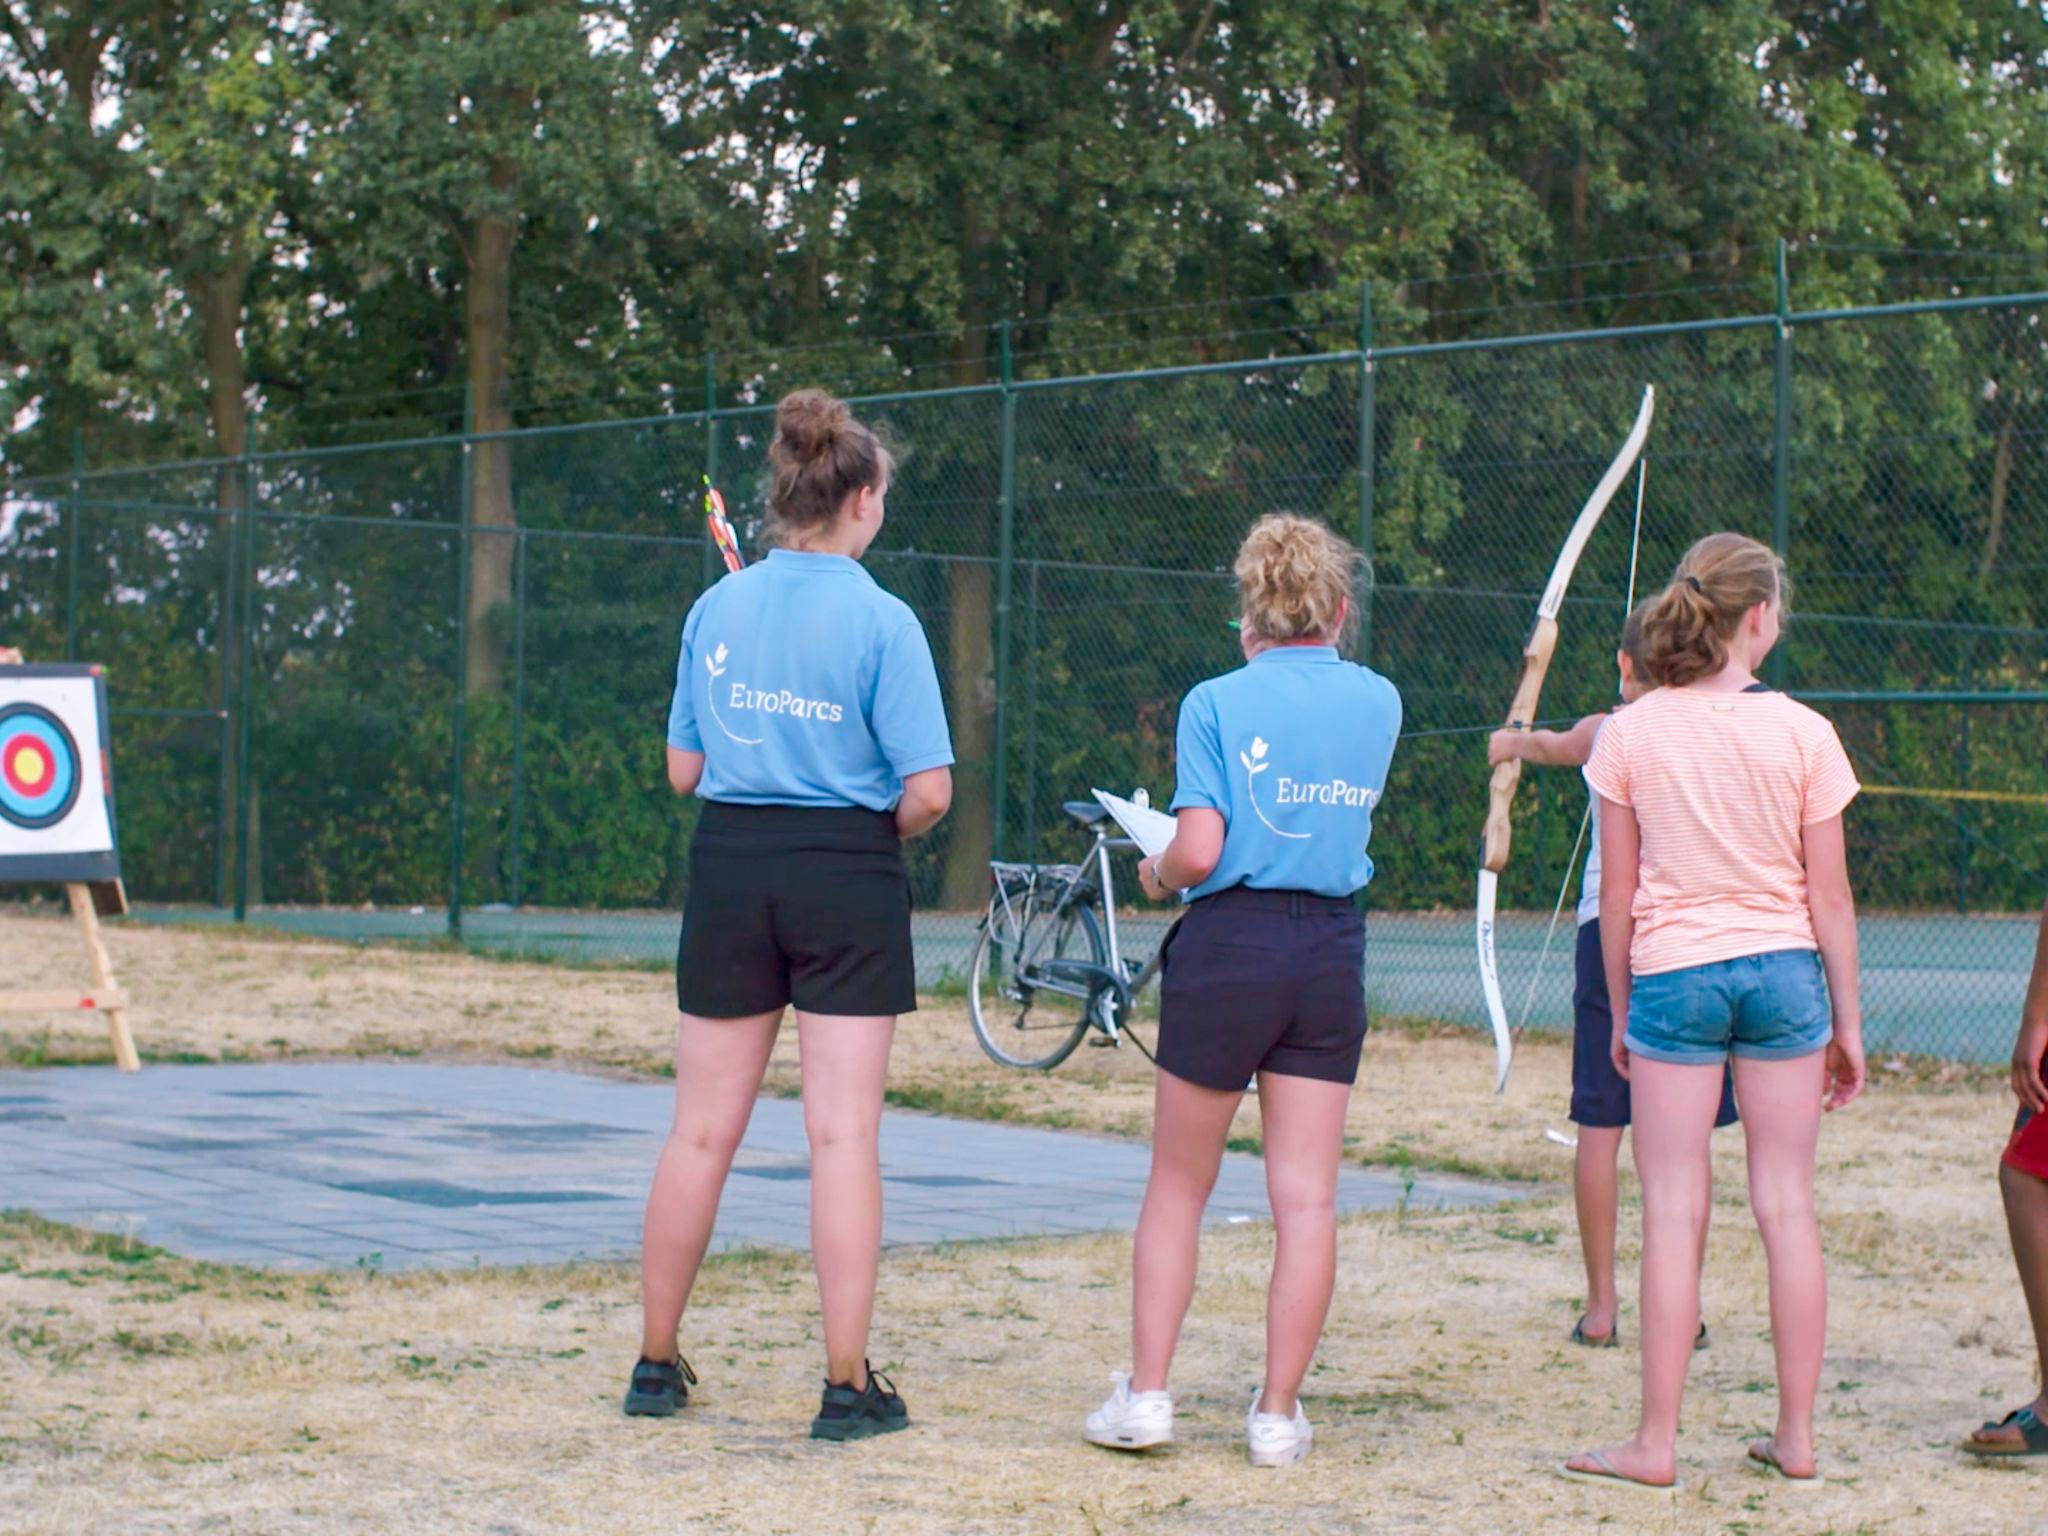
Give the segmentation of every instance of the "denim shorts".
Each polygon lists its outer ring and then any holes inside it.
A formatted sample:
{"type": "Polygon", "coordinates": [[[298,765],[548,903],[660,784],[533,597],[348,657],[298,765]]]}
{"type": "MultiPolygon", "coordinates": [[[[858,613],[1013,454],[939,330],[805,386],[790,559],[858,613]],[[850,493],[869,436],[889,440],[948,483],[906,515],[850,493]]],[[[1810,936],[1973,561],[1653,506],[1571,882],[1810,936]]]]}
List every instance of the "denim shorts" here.
{"type": "Polygon", "coordinates": [[[1789,1060],[1820,1052],[1831,1039],[1831,1013],[1820,958],[1812,950],[1782,950],[1633,978],[1625,1042],[1630,1053],[1650,1060],[1689,1065],[1715,1064],[1733,1056],[1756,1060],[1789,1060]]]}

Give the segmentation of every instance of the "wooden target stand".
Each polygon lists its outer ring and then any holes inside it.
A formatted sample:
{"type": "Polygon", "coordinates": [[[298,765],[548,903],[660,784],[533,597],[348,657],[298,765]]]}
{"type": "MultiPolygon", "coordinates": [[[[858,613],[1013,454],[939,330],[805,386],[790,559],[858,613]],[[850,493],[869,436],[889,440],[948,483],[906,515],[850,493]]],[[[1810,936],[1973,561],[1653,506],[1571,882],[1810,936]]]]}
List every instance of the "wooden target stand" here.
{"type": "MultiPolygon", "coordinates": [[[[113,866],[111,774],[105,725],[104,686],[99,667],[25,668],[19,652],[0,647],[0,665],[19,675],[53,674],[91,680],[98,704],[96,747],[106,813],[109,847],[97,869],[91,857],[78,860],[81,873],[90,870],[101,878],[62,879],[69,906],[84,943],[92,990],[79,992],[61,989],[0,991],[0,1016],[92,1010],[105,1014],[117,1066],[128,1073],[139,1069],[139,1060],[126,1017],[129,999],[116,981],[99,920],[103,916],[125,915],[129,909],[123,883],[113,866]]],[[[32,869],[22,874],[0,867],[0,883],[42,883],[32,869]]],[[[89,786],[80,785],[81,798],[89,786]]]]}

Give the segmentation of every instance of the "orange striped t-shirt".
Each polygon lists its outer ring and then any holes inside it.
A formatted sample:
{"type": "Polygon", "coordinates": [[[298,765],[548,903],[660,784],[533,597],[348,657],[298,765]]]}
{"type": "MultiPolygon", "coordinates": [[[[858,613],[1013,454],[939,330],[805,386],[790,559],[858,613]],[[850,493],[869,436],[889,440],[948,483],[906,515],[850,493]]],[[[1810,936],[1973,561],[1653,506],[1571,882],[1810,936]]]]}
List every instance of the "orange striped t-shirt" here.
{"type": "Polygon", "coordinates": [[[1804,868],[1802,827],[1837,817],[1859,791],[1854,772],[1830,722],[1779,692],[1731,693],[1690,688],[1659,688],[1613,714],[1599,733],[1584,776],[1602,798],[1633,808],[1641,834],[1639,880],[1633,904],[1632,974],[1656,974],[1769,951],[1817,948],[1804,868]]]}

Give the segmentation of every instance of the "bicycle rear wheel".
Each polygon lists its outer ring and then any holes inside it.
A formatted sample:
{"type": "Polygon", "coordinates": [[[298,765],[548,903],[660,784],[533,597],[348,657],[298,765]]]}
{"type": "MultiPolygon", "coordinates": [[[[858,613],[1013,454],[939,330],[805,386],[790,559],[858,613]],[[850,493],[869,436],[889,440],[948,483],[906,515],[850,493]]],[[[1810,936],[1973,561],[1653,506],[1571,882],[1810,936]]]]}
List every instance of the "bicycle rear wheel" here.
{"type": "Polygon", "coordinates": [[[998,1063],[1023,1069],[1048,1070],[1069,1056],[1090,1028],[1088,983],[1047,975],[1060,962],[1080,962],[1100,969],[1107,955],[1094,914],[1086,906],[1070,905],[1019,925],[992,921],[985,926],[970,966],[968,1004],[975,1035],[983,1050],[998,1063]]]}

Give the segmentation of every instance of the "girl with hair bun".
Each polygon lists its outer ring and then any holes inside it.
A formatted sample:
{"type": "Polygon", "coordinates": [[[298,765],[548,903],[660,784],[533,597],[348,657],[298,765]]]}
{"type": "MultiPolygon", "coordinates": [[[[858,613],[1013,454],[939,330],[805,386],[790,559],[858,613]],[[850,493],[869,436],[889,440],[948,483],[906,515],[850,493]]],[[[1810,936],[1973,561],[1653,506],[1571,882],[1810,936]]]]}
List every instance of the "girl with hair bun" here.
{"type": "Polygon", "coordinates": [[[828,1366],[812,1437],[844,1441],[906,1427],[903,1400],[865,1364],[883,1214],[877,1134],[895,1016],[916,1008],[908,883],[900,843],[931,829],[949,807],[953,758],[930,646],[912,610],[879,588],[858,562],[882,526],[893,457],[874,432],[831,395],[804,389],[781,400],[769,454],[771,550],[766,559],[721,579],[695,602],[684,624],[667,734],[667,777],[676,794],[700,797],[679,946],[675,1117],[648,1196],[643,1233],[643,1343],[624,1404],[627,1415],[666,1416],[682,1405],[695,1378],[677,1350],[677,1330],[786,1006],[796,1009],[804,1116],[810,1144],[811,1230],[828,1366]]]}
{"type": "Polygon", "coordinates": [[[1699,1270],[1711,1181],[1708,1143],[1730,1058],[1748,1154],[1750,1200],[1765,1246],[1779,1402],[1774,1434],[1747,1447],[1756,1469],[1810,1487],[1818,1482],[1812,1421],[1825,1333],[1825,1278],[1812,1190],[1820,1114],[1853,1101],[1864,1084],[1854,907],[1847,872],[1842,815],[1859,787],[1836,733],[1823,717],[1759,682],[1754,671],[1779,638],[1788,588],[1780,560],[1756,540],[1723,532],[1698,541],[1642,616],[1641,663],[1655,689],[1607,719],[1584,773],[1602,803],[1599,923],[1612,1015],[1614,1066],[1630,1082],[1635,1160],[1642,1189],[1641,1416],[1631,1440],[1572,1458],[1565,1475],[1586,1481],[1665,1490],[1674,1485],[1679,1408],[1699,1322],[1699,1270]]]}
{"type": "Polygon", "coordinates": [[[1313,1436],[1297,1395],[1327,1314],[1335,1277],[1335,1190],[1346,1112],[1366,1030],[1362,919],[1353,899],[1373,874],[1366,849],[1401,723],[1401,699],[1388,679],[1339,657],[1338,643],[1352,616],[1353,549],[1318,521],[1273,514],[1255,524],[1235,559],[1244,668],[1199,684],[1182,700],[1176,736],[1176,836],[1158,859],[1140,862],[1140,882],[1155,901],[1183,888],[1190,906],[1165,940],[1151,1172],[1134,1242],[1132,1366],[1085,1424],[1086,1439],[1112,1449],[1139,1450],[1171,1442],[1174,1422],[1166,1375],[1194,1285],[1201,1217],[1246,1083],[1256,1074],[1277,1248],[1268,1299],[1266,1368],[1246,1410],[1248,1455],[1257,1467],[1299,1461],[1313,1436]]]}

